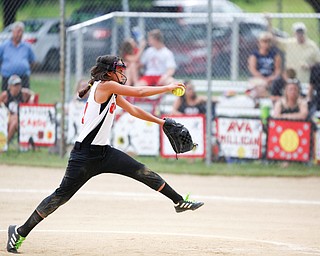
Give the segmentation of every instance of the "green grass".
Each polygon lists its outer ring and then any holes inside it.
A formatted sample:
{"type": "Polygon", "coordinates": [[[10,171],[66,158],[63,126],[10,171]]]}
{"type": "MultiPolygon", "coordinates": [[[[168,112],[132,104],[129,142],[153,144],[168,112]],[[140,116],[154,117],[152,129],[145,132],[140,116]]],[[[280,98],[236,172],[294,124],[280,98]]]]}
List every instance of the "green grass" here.
{"type": "MultiPolygon", "coordinates": [[[[188,174],[195,175],[203,175],[242,176],[251,176],[262,177],[266,176],[287,177],[295,177],[320,176],[320,171],[318,166],[311,166],[304,164],[292,163],[286,168],[280,168],[279,163],[261,163],[260,161],[250,162],[241,162],[229,164],[223,163],[213,163],[208,167],[203,160],[198,159],[191,163],[189,159],[165,159],[157,157],[136,157],[137,160],[145,164],[154,171],[161,173],[188,174]]],[[[31,151],[24,152],[20,152],[16,150],[10,150],[1,154],[0,155],[0,163],[10,165],[33,166],[46,167],[65,168],[67,164],[67,156],[61,159],[58,155],[49,153],[48,149],[44,148],[38,148],[35,152],[31,151]]]]}
{"type": "MultiPolygon", "coordinates": [[[[264,1],[258,0],[232,0],[234,1],[231,1],[240,6],[244,11],[249,12],[270,13],[276,13],[279,11],[278,2],[277,0],[262,0],[264,1]]],[[[308,13],[312,12],[313,13],[314,11],[310,5],[306,2],[302,0],[282,0],[282,13],[308,13]]]]}
{"type": "MultiPolygon", "coordinates": [[[[313,8],[307,2],[300,0],[282,0],[282,10],[280,11],[276,0],[234,0],[233,2],[238,5],[246,12],[251,13],[279,13],[277,12],[286,13],[314,13],[313,8]]],[[[319,43],[319,34],[318,21],[315,19],[283,19],[281,24],[280,19],[274,19],[272,23],[274,27],[284,31],[291,35],[293,34],[291,28],[293,23],[300,21],[304,22],[308,30],[308,36],[313,40],[319,43]]]]}
{"type": "Polygon", "coordinates": [[[59,73],[51,73],[45,74],[37,73],[33,73],[30,78],[31,90],[40,95],[39,99],[40,103],[47,103],[54,104],[58,102],[61,102],[61,98],[60,96],[61,94],[59,73]]]}

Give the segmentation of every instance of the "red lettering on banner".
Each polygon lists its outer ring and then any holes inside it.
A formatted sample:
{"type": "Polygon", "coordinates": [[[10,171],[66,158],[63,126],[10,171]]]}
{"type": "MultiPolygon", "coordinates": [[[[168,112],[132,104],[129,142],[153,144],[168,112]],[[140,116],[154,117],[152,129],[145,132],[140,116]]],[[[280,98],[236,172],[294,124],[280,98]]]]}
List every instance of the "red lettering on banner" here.
{"type": "Polygon", "coordinates": [[[240,132],[244,130],[246,132],[247,132],[251,133],[252,131],[252,130],[249,123],[245,122],[241,122],[240,124],[236,121],[232,121],[229,126],[227,130],[227,132],[240,132]]]}

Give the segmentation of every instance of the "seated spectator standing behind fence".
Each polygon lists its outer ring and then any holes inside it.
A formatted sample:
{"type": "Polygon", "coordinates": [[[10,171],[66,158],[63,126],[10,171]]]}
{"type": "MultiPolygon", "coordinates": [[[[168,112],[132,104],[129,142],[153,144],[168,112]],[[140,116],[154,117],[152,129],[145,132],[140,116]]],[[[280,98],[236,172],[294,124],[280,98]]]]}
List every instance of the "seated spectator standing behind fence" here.
{"type": "Polygon", "coordinates": [[[125,40],[122,44],[120,48],[120,56],[123,60],[127,67],[125,74],[127,77],[127,85],[128,85],[132,86],[136,84],[139,79],[140,72],[139,71],[139,64],[141,55],[146,45],[145,39],[141,41],[138,46],[133,38],[130,38],[125,40]]]}
{"type": "Polygon", "coordinates": [[[186,86],[186,90],[185,94],[181,97],[177,97],[173,105],[172,115],[173,114],[205,114],[206,112],[206,97],[202,96],[198,96],[194,89],[194,87],[191,82],[192,81],[185,81],[184,83],[186,86]]]}
{"type": "Polygon", "coordinates": [[[286,84],[284,90],[283,96],[276,102],[274,106],[273,117],[276,118],[286,119],[299,120],[307,120],[308,116],[308,108],[307,101],[301,97],[300,92],[300,82],[296,79],[291,80],[289,79],[286,84]]]}
{"type": "Polygon", "coordinates": [[[1,64],[2,86],[2,91],[7,90],[9,77],[15,74],[19,75],[22,80],[22,88],[30,88],[30,84],[29,79],[31,72],[31,66],[35,61],[35,56],[29,44],[22,41],[22,38],[24,30],[24,24],[21,22],[17,22],[13,24],[12,33],[12,38],[4,42],[0,47],[0,60],[1,64]]]}
{"type": "Polygon", "coordinates": [[[16,75],[12,75],[8,80],[8,89],[0,94],[0,104],[4,104],[8,109],[10,113],[8,127],[8,141],[10,142],[13,136],[17,130],[18,128],[18,107],[19,103],[33,103],[35,96],[35,94],[30,90],[26,88],[22,88],[22,81],[20,77],[16,75]]]}
{"type": "Polygon", "coordinates": [[[156,30],[151,30],[148,34],[148,41],[149,47],[143,53],[141,57],[140,61],[144,68],[143,75],[137,83],[138,86],[149,85],[161,85],[170,83],[174,81],[173,75],[175,74],[176,64],[173,53],[166,47],[164,43],[164,39],[162,33],[159,29],[154,29],[156,30]]]}
{"type": "Polygon", "coordinates": [[[320,63],[317,63],[317,64],[313,66],[311,70],[310,81],[308,91],[308,100],[310,104],[310,110],[313,114],[316,111],[320,111],[320,63]]]}
{"type": "Polygon", "coordinates": [[[269,88],[273,80],[281,74],[281,61],[282,63],[281,57],[278,51],[272,45],[272,34],[269,32],[262,32],[259,37],[258,44],[258,49],[253,52],[249,57],[248,62],[248,67],[251,74],[253,78],[259,78],[265,80],[269,88]]]}
{"type": "MultiPolygon", "coordinates": [[[[316,43],[310,39],[306,36],[307,30],[305,24],[301,22],[297,22],[292,25],[292,29],[296,37],[286,38],[274,37],[277,47],[284,52],[285,56],[285,67],[295,69],[297,73],[297,78],[303,83],[308,83],[310,76],[310,71],[313,65],[320,62],[320,51],[316,43]]],[[[269,28],[271,31],[271,20],[269,19],[269,28]]]]}
{"type": "MultiPolygon", "coordinates": [[[[271,96],[270,96],[273,103],[274,103],[279,99],[280,99],[283,93],[284,88],[286,84],[286,81],[290,79],[293,80],[293,79],[297,79],[296,76],[296,72],[294,69],[290,68],[289,68],[285,70],[284,70],[281,75],[274,80],[271,86],[271,96]]],[[[300,89],[301,91],[301,88],[300,89]]]]}

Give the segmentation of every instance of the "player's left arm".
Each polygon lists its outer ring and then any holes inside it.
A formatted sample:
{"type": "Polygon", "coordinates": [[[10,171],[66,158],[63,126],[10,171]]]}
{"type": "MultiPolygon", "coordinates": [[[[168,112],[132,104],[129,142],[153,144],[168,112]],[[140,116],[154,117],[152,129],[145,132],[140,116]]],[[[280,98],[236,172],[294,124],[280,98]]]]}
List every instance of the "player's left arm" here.
{"type": "Polygon", "coordinates": [[[117,97],[117,105],[119,106],[133,116],[143,120],[156,123],[160,125],[163,125],[165,121],[145,111],[139,107],[134,105],[129,102],[123,97],[119,95],[117,97]]]}

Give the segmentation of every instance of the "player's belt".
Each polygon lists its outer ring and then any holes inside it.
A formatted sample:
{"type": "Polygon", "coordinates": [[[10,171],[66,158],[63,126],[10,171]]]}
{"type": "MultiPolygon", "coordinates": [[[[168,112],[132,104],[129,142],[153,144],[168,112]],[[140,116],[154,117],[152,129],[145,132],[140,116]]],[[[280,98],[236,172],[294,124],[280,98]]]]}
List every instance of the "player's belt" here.
{"type": "Polygon", "coordinates": [[[74,149],[79,150],[87,150],[100,152],[104,152],[109,145],[103,146],[97,145],[85,144],[80,142],[76,142],[74,146],[74,149]]]}

